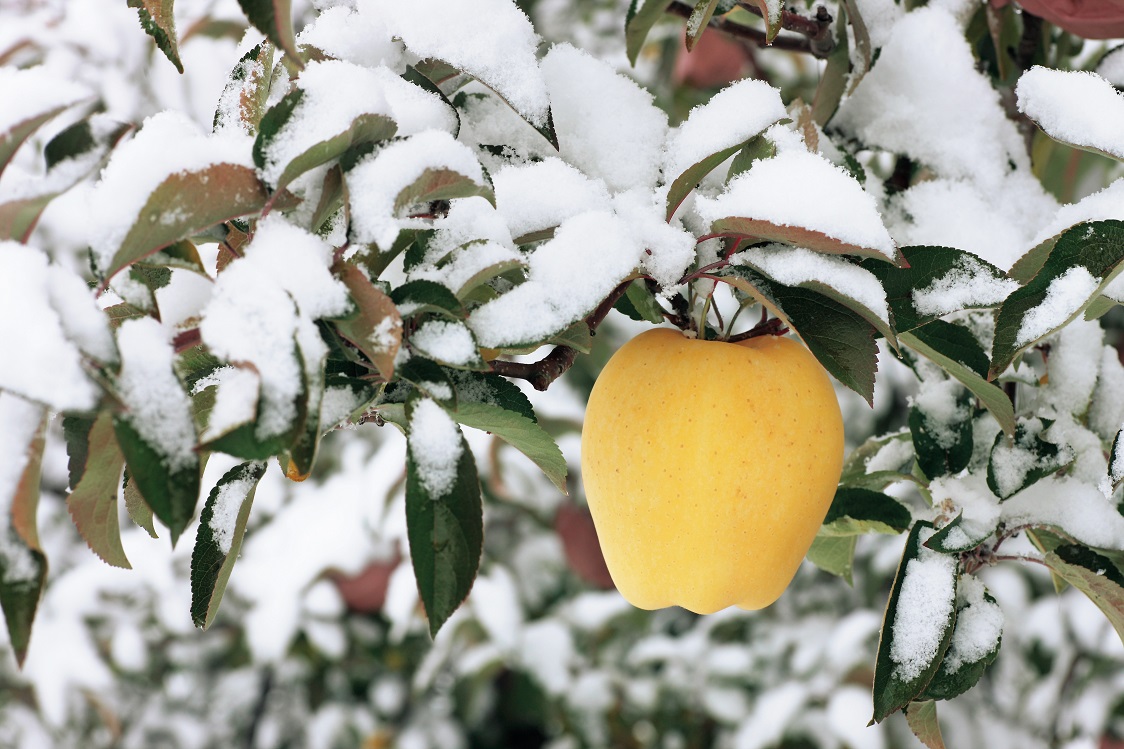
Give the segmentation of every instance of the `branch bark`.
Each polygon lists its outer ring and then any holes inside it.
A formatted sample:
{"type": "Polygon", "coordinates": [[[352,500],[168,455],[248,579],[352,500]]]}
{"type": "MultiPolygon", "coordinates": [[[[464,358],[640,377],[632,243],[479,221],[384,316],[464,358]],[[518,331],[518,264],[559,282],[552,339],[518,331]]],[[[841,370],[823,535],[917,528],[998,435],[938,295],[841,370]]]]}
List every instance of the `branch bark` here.
{"type": "MultiPolygon", "coordinates": [[[[815,53],[808,38],[804,36],[798,36],[778,35],[773,41],[771,45],[767,43],[765,32],[761,30],[729,21],[723,18],[710,18],[709,27],[733,37],[750,42],[759,47],[769,46],[779,49],[812,54],[818,57],[827,55],[819,55],[815,53]]],[[[668,7],[667,12],[683,18],[689,18],[693,11],[693,7],[677,0],[668,7]]],[[[797,15],[790,14],[786,11],[786,15],[797,15]]]]}
{"type": "MultiPolygon", "coordinates": [[[[571,367],[580,352],[567,346],[557,346],[546,356],[537,362],[527,363],[498,360],[491,362],[491,371],[506,377],[527,380],[536,390],[543,391],[571,367]]],[[[584,321],[593,334],[616,303],[624,294],[633,279],[629,279],[618,285],[584,321]]]]}

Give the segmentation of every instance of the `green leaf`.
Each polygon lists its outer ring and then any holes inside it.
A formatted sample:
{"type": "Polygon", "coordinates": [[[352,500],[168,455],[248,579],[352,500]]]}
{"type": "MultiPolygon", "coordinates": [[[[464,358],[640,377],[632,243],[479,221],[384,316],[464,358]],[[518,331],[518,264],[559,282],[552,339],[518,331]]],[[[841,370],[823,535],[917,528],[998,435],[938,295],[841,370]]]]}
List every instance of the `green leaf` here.
{"type": "Polygon", "coordinates": [[[851,67],[849,43],[847,31],[848,17],[846,3],[841,3],[838,7],[838,15],[836,22],[835,46],[826,62],[812,104],[812,120],[821,127],[825,127],[836,111],[846,90],[851,67]]]}
{"type": "Polygon", "coordinates": [[[809,561],[821,570],[842,578],[850,585],[853,585],[853,561],[858,537],[854,535],[846,536],[836,536],[826,535],[821,533],[816,536],[806,556],[809,561]]]}
{"type": "Polygon", "coordinates": [[[796,332],[824,367],[843,384],[856,391],[872,404],[877,358],[876,329],[858,314],[830,298],[811,290],[787,286],[771,280],[744,266],[730,266],[723,271],[723,280],[757,299],[796,332]]]}
{"type": "Polygon", "coordinates": [[[326,356],[320,356],[315,362],[309,358],[311,354],[298,344],[298,353],[304,375],[304,405],[293,442],[280,460],[287,478],[294,481],[304,481],[310,475],[315,463],[322,434],[320,422],[326,372],[326,356]]]}
{"type": "Polygon", "coordinates": [[[625,29],[626,52],[631,65],[635,66],[637,58],[651,29],[660,19],[674,0],[632,0],[626,16],[625,29]]]}
{"type": "Polygon", "coordinates": [[[666,203],[666,220],[670,221],[685,198],[696,188],[703,178],[730,157],[742,150],[748,141],[746,141],[709,155],[686,169],[674,179],[669,187],[666,203]]]}
{"type": "Polygon", "coordinates": [[[116,417],[114,423],[118,443],[125,458],[132,479],[137,489],[157,518],[169,528],[173,545],[192,519],[200,490],[200,469],[199,460],[173,471],[167,465],[165,456],[145,440],[126,418],[116,417]]]}
{"type": "Polygon", "coordinates": [[[1063,545],[1045,554],[1043,560],[1050,570],[1082,592],[1103,612],[1124,642],[1124,575],[1110,559],[1086,547],[1078,545],[1063,545]]]}
{"type": "Polygon", "coordinates": [[[988,308],[998,306],[1017,285],[1003,271],[973,254],[962,250],[936,246],[914,246],[898,248],[909,266],[901,268],[873,260],[865,260],[860,264],[882,282],[897,330],[901,332],[912,330],[928,323],[945,314],[967,308],[988,308]],[[975,302],[963,306],[938,303],[951,289],[961,289],[960,297],[975,302]],[[922,309],[916,306],[918,299],[922,309]]]}
{"type": "MultiPolygon", "coordinates": [[[[274,191],[279,191],[309,170],[338,158],[355,146],[388,140],[397,133],[397,124],[384,114],[364,113],[355,117],[345,130],[315,144],[296,156],[285,165],[274,187],[274,191]]],[[[302,110],[303,89],[296,88],[263,116],[261,128],[253,147],[254,162],[261,170],[267,167],[270,148],[275,141],[293,138],[290,129],[303,127],[304,117],[295,117],[296,110],[302,110]]]]}
{"type": "Polygon", "coordinates": [[[987,360],[975,338],[967,330],[941,320],[936,320],[921,328],[899,335],[899,342],[933,362],[968,388],[994,417],[1004,432],[1013,436],[1015,429],[1014,407],[1007,395],[995,384],[984,379],[977,368],[981,363],[980,356],[987,360]]]}
{"type": "Polygon", "coordinates": [[[563,455],[551,436],[539,425],[524,415],[492,404],[467,401],[461,398],[456,409],[451,415],[460,424],[488,432],[499,437],[520,451],[539,467],[555,486],[564,494],[568,494],[566,483],[567,467],[563,455]]]}
{"type": "MultiPolygon", "coordinates": [[[[853,93],[859,83],[872,66],[874,55],[868,29],[859,9],[857,0],[844,0],[843,5],[846,11],[846,18],[850,25],[854,44],[854,50],[861,64],[857,66],[850,72],[848,86],[846,93],[849,95],[853,93]]],[[[841,30],[841,35],[845,35],[845,30],[841,30]]]]}
{"type": "Polygon", "coordinates": [[[152,37],[157,46],[175,67],[179,73],[184,74],[184,68],[179,55],[173,10],[174,0],[127,0],[127,7],[138,9],[139,19],[142,27],[147,34],[152,37]]]}
{"type": "Polygon", "coordinates": [[[643,279],[636,279],[627,286],[625,295],[621,297],[613,307],[633,320],[650,322],[656,325],[663,322],[663,310],[643,279]]]}
{"type": "Polygon", "coordinates": [[[302,59],[297,51],[291,13],[291,0],[238,0],[241,7],[251,24],[263,33],[271,42],[284,51],[297,67],[303,67],[302,59]]]}
{"type": "Polygon", "coordinates": [[[192,620],[196,627],[205,629],[213,623],[230,574],[241,547],[256,488],[266,469],[264,462],[246,462],[234,467],[223,476],[211,491],[200,515],[200,522],[191,562],[192,620]]]}
{"type": "Polygon", "coordinates": [[[932,479],[957,473],[966,468],[971,459],[973,450],[973,411],[968,390],[961,390],[957,396],[955,410],[950,420],[945,421],[939,417],[932,417],[917,405],[911,407],[908,421],[917,458],[917,465],[928,479],[932,479]]]}
{"type": "Polygon", "coordinates": [[[727,185],[735,176],[749,170],[758,160],[773,158],[777,152],[775,142],[764,134],[759,134],[746,142],[740,151],[734,156],[726,178],[727,185]]]}
{"type": "Polygon", "coordinates": [[[15,123],[6,131],[0,131],[0,175],[2,175],[6,167],[24,141],[41,126],[71,106],[70,103],[45,110],[15,123]]]}
{"type": "MultiPolygon", "coordinates": [[[[265,111],[274,68],[274,46],[266,40],[256,45],[242,56],[231,72],[219,101],[225,103],[237,98],[238,126],[244,132],[250,135],[257,135],[265,111]]],[[[213,117],[213,131],[235,125],[225,121],[225,117],[232,112],[220,106],[213,117]]]]}
{"type": "MultiPolygon", "coordinates": [[[[498,374],[473,372],[462,370],[445,370],[451,384],[455,387],[458,402],[479,403],[495,406],[504,410],[514,412],[533,422],[537,421],[531,402],[518,386],[498,374]]],[[[451,410],[457,410],[455,404],[451,410]]]]}
{"type": "Polygon", "coordinates": [[[461,126],[461,119],[459,111],[439,84],[441,80],[434,80],[426,73],[433,74],[440,79],[441,75],[447,72],[451,72],[455,75],[461,72],[447,65],[447,70],[443,70],[439,67],[422,65],[428,61],[421,61],[418,66],[407,65],[406,70],[402,75],[403,79],[439,97],[449,108],[454,114],[456,121],[452,134],[454,138],[459,137],[461,126]]]}
{"type": "MultiPolygon", "coordinates": [[[[40,546],[36,521],[40,489],[41,469],[47,423],[47,412],[9,394],[0,394],[0,401],[10,399],[7,404],[15,410],[40,413],[37,426],[14,438],[24,444],[21,469],[11,497],[0,497],[0,507],[9,515],[0,525],[0,571],[0,607],[3,611],[11,643],[18,665],[22,667],[29,643],[36,611],[47,577],[47,560],[40,546]]],[[[20,460],[20,456],[4,455],[6,461],[20,460]]],[[[11,430],[11,424],[2,424],[3,428],[11,430]]]]}
{"type": "Polygon", "coordinates": [[[840,487],[837,491],[819,533],[824,536],[851,536],[869,533],[896,534],[908,529],[913,520],[910,510],[895,499],[882,493],[865,489],[840,487]]]}
{"type": "Polygon", "coordinates": [[[351,317],[334,321],[334,325],[341,335],[367,357],[384,380],[390,381],[394,373],[394,361],[401,344],[402,332],[402,320],[393,300],[370,282],[356,266],[344,262],[337,274],[347,288],[355,307],[355,312],[351,317]]]}
{"type": "Polygon", "coordinates": [[[102,411],[92,425],[87,437],[88,457],[80,480],[67,499],[67,508],[79,533],[93,552],[108,564],[127,569],[132,568],[122,547],[117,502],[125,459],[117,443],[112,417],[108,411],[102,411]]]}
{"type": "Polygon", "coordinates": [[[692,51],[708,25],[718,3],[718,0],[697,0],[686,24],[686,46],[688,53],[692,51]]]}
{"type": "Polygon", "coordinates": [[[905,709],[905,713],[908,725],[915,736],[929,749],[945,749],[945,747],[938,720],[936,704],[933,700],[910,702],[905,709]]]}
{"type": "Polygon", "coordinates": [[[764,19],[766,26],[766,44],[771,45],[782,27],[782,10],[778,10],[774,15],[771,11],[770,4],[765,0],[750,0],[751,4],[759,9],[761,17],[764,19]]]}
{"type": "Polygon", "coordinates": [[[153,512],[136,487],[135,482],[131,480],[126,469],[123,477],[125,506],[130,519],[139,527],[145,530],[151,538],[159,538],[155,529],[153,512]]]}
{"type": "Polygon", "coordinates": [[[114,256],[106,273],[107,280],[124,268],[161,249],[236,217],[256,213],[264,206],[267,198],[265,191],[254,170],[240,165],[221,163],[199,170],[171,174],[152,193],[114,256]]]}
{"type": "Polygon", "coordinates": [[[432,281],[420,279],[403,284],[391,291],[390,298],[398,308],[399,313],[403,319],[427,312],[434,312],[453,319],[463,319],[466,311],[458,298],[447,287],[432,281]]]}
{"type": "Polygon", "coordinates": [[[589,354],[592,348],[593,342],[592,334],[587,323],[583,320],[578,320],[563,330],[549,337],[544,343],[551,345],[559,345],[574,349],[583,354],[589,354]]]}
{"type": "Polygon", "coordinates": [[[452,371],[442,367],[434,362],[419,356],[412,356],[398,367],[397,375],[402,380],[408,382],[424,395],[434,400],[447,409],[455,410],[457,406],[457,393],[452,376],[452,371]]]}
{"type": "Polygon", "coordinates": [[[1063,451],[1055,444],[1045,441],[1041,436],[1051,425],[1053,421],[1018,419],[1013,442],[1003,434],[997,435],[991,450],[987,471],[987,483],[990,490],[1003,501],[1027,487],[1067,466],[1073,462],[1075,455],[1069,450],[1063,451]]]}
{"type": "Polygon", "coordinates": [[[478,569],[483,545],[483,524],[480,488],[475,465],[469,446],[452,420],[432,401],[413,399],[407,404],[408,436],[406,483],[406,504],[407,530],[413,567],[431,633],[435,635],[443,624],[469,594],[478,569]],[[443,438],[454,434],[459,446],[455,463],[447,464],[449,446],[443,442],[438,446],[424,442],[425,437],[435,432],[443,438]],[[433,451],[436,446],[442,452],[438,458],[433,451]],[[455,476],[444,475],[446,471],[455,472],[455,476]],[[449,419],[448,424],[441,422],[441,418],[449,419]]]}
{"type": "Polygon", "coordinates": [[[1103,294],[1094,299],[1085,310],[1084,319],[1088,321],[1096,320],[1105,315],[1120,303],[1103,294]]]}
{"type": "Polygon", "coordinates": [[[876,661],[873,693],[874,711],[873,722],[880,722],[894,712],[903,708],[920,695],[936,673],[952,638],[955,619],[955,593],[958,564],[955,559],[924,548],[922,544],[922,530],[933,531],[933,525],[919,520],[910,532],[894,582],[882,627],[876,661]],[[890,654],[895,651],[893,641],[898,627],[910,628],[912,637],[918,637],[917,626],[931,626],[935,621],[940,630],[927,632],[924,651],[906,653],[907,657],[921,662],[895,660],[890,654]],[[933,591],[915,587],[947,583],[949,590],[933,591]],[[911,587],[905,597],[907,606],[902,608],[903,590],[907,584],[911,587]],[[914,607],[924,607],[926,611],[919,611],[914,607]],[[930,642],[934,635],[940,640],[930,642]]]}
{"type": "Polygon", "coordinates": [[[1001,645],[1002,623],[1002,614],[995,600],[978,579],[964,574],[959,581],[956,621],[951,644],[942,661],[941,666],[923,694],[922,699],[947,700],[965,693],[975,685],[997,656],[1001,645]],[[956,630],[967,633],[961,636],[972,646],[968,653],[959,652],[956,630]],[[990,634],[995,636],[990,646],[982,653],[975,652],[982,638],[990,634]]]}
{"type": "Polygon", "coordinates": [[[1042,267],[1026,285],[1010,294],[998,311],[989,378],[999,377],[1021,352],[1066,325],[1082,313],[1119,273],[1124,262],[1124,221],[1107,220],[1076,225],[1060,236],[1042,267]],[[1026,328],[1028,318],[1032,324],[1026,328]]]}
{"type": "MultiPolygon", "coordinates": [[[[870,438],[850,453],[845,460],[839,485],[848,486],[868,475],[867,463],[886,448],[896,449],[890,445],[909,440],[910,436],[908,431],[903,430],[897,432],[870,438]]],[[[899,471],[905,469],[914,459],[913,450],[909,449],[902,461],[886,470],[899,471]]]]}

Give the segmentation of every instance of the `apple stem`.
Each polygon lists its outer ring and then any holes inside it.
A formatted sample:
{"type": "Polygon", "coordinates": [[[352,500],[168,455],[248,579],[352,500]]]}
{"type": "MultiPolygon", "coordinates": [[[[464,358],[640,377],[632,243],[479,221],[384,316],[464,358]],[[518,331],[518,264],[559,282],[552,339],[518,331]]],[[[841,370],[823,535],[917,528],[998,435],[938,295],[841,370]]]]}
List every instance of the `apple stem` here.
{"type": "Polygon", "coordinates": [[[780,318],[772,318],[763,321],[751,329],[742,333],[729,337],[726,342],[733,343],[765,335],[769,335],[780,336],[786,334],[789,330],[780,318]]]}

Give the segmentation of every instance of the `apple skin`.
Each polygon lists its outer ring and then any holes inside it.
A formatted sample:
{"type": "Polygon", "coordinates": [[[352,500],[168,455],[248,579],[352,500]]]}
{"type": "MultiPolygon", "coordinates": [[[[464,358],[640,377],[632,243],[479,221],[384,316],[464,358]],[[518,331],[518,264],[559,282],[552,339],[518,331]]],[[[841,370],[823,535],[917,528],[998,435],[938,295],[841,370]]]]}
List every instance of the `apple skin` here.
{"type": "Polygon", "coordinates": [[[598,378],[590,397],[583,428],[581,465],[585,492],[609,570],[620,593],[635,606],[646,610],[678,605],[698,613],[711,613],[735,605],[747,609],[760,609],[774,602],[788,586],[812,542],[833,499],[843,464],[843,422],[835,392],[825,371],[808,350],[795,340],[766,335],[735,343],[692,340],[676,330],[656,329],[637,336],[615,353],[598,378]]]}

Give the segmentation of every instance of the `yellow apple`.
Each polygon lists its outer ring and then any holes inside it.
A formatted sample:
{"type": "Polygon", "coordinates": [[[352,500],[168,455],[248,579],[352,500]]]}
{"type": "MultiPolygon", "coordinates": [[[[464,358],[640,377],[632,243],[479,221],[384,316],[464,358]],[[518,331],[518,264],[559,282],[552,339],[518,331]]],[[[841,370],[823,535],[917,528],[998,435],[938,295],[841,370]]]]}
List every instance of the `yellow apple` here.
{"type": "Polygon", "coordinates": [[[810,352],[794,339],[766,335],[735,343],[693,340],[676,330],[658,329],[639,334],[609,360],[591,392],[583,429],[581,465],[585,490],[609,571],[621,594],[638,608],[653,609],[677,604],[698,613],[711,613],[732,605],[754,610],[774,603],[792,580],[829,508],[842,470],[843,428],[840,407],[826,372],[810,352]]]}

